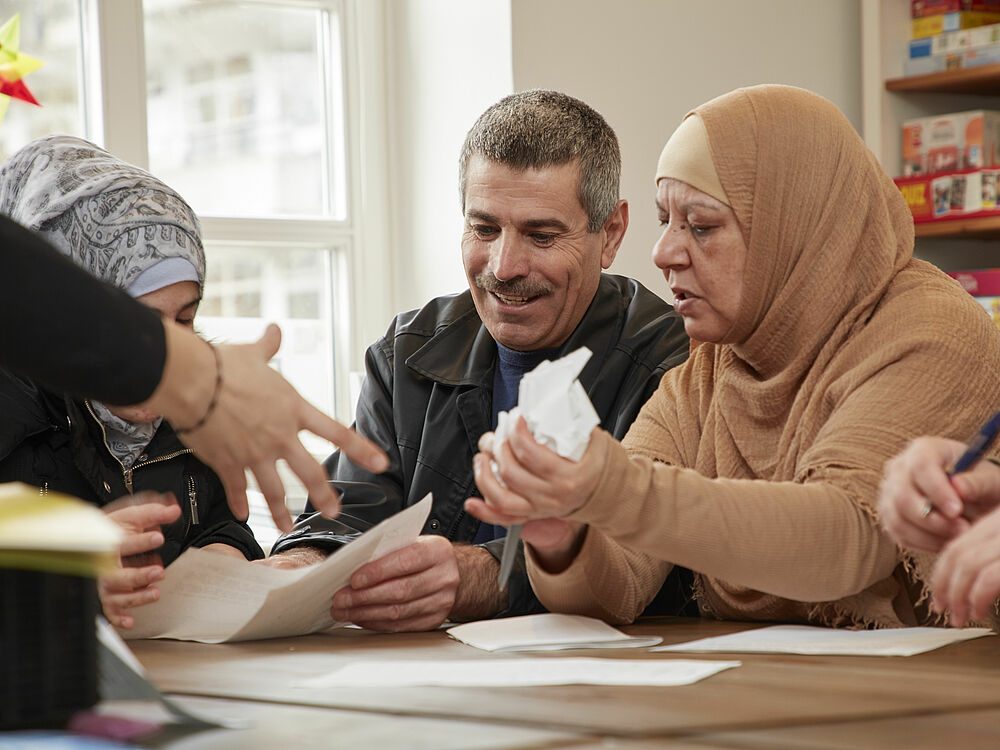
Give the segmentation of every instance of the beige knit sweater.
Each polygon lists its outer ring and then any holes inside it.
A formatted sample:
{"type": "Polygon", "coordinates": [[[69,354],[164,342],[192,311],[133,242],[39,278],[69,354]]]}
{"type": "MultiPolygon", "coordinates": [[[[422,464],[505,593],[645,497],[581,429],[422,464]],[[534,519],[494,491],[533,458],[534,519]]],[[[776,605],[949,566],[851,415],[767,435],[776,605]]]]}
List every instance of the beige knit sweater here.
{"type": "Polygon", "coordinates": [[[707,128],[714,166],[744,232],[747,254],[744,294],[732,343],[698,345],[688,362],[668,373],[620,447],[611,440],[601,484],[571,517],[589,524],[583,547],[570,567],[556,576],[542,571],[529,553],[529,573],[537,595],[550,610],[587,613],[614,622],[631,622],[653,597],[673,563],[695,570],[695,592],[703,613],[725,618],[798,621],[851,626],[893,626],[931,622],[925,599],[931,559],[903,554],[878,528],[876,505],[883,464],[918,435],[931,433],[968,441],[1000,403],[1000,333],[971,297],[931,265],[912,259],[912,220],[900,194],[838,110],[820,97],[792,87],[762,86],[730,93],[695,110],[707,128]]]}

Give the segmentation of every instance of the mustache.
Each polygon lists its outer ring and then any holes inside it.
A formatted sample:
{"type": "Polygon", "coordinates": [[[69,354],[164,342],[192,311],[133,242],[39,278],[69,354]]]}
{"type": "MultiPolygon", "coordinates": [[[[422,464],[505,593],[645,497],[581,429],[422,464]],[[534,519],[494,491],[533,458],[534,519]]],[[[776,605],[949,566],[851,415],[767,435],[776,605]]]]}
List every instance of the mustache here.
{"type": "Polygon", "coordinates": [[[501,281],[488,271],[484,271],[475,275],[474,282],[477,287],[488,292],[513,297],[535,297],[549,294],[552,290],[550,285],[541,283],[533,283],[525,278],[517,278],[506,281],[501,281]]]}

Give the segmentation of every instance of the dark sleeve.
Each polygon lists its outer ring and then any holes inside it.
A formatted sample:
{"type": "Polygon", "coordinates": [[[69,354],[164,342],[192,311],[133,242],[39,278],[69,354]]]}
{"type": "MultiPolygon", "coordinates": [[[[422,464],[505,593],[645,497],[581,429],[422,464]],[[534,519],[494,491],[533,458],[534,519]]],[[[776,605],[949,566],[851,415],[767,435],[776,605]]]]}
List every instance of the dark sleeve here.
{"type": "MultiPolygon", "coordinates": [[[[248,524],[239,520],[235,517],[226,500],[225,492],[218,478],[210,468],[193,457],[189,457],[189,465],[193,467],[187,481],[193,483],[199,494],[199,525],[189,529],[184,542],[184,548],[191,547],[201,548],[214,543],[225,544],[238,550],[249,560],[263,559],[264,554],[248,524]]],[[[178,496],[178,500],[184,509],[184,515],[189,518],[192,512],[190,497],[186,498],[178,496]]]]}
{"type": "Polygon", "coordinates": [[[201,548],[217,542],[238,549],[248,561],[262,559],[264,555],[251,530],[247,524],[233,519],[219,521],[211,525],[203,532],[189,542],[186,546],[201,548]]]}
{"type": "MultiPolygon", "coordinates": [[[[517,553],[512,567],[508,585],[508,607],[493,616],[499,618],[542,613],[549,611],[540,603],[531,586],[527,572],[524,551],[524,542],[519,540],[517,553]]],[[[481,545],[500,563],[505,542],[505,538],[500,538],[481,545]]]]}
{"type": "Polygon", "coordinates": [[[312,546],[331,553],[354,537],[404,508],[404,484],[402,463],[397,444],[393,411],[391,329],[390,334],[369,348],[365,356],[366,375],[359,398],[354,428],[384,450],[390,459],[389,469],[379,475],[355,465],[338,451],[329,457],[324,465],[341,495],[342,511],[337,519],[329,519],[316,512],[309,501],[292,531],[277,540],[271,550],[272,555],[299,546],[312,546]]]}
{"type": "Polygon", "coordinates": [[[149,397],[159,383],[166,357],[164,332],[158,314],[129,297],[125,292],[96,279],[62,255],[38,235],[0,215],[0,317],[5,322],[0,329],[0,366],[47,385],[50,389],[114,404],[135,404],[149,397]]]}

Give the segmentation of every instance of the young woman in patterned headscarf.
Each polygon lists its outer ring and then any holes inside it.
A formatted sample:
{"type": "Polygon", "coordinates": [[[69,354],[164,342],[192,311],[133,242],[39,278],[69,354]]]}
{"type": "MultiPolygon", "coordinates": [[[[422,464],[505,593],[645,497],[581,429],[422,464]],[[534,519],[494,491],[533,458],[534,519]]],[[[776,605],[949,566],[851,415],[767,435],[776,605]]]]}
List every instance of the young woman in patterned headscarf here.
{"type": "MultiPolygon", "coordinates": [[[[0,423],[0,481],[21,481],[40,487],[40,492],[57,491],[80,497],[108,509],[129,533],[122,555],[155,552],[166,566],[187,547],[196,546],[255,560],[264,556],[248,527],[233,517],[218,478],[187,449],[160,416],[141,407],[121,407],[54,394],[33,383],[0,370],[0,400],[4,405],[4,418],[0,423]],[[114,499],[145,490],[172,494],[179,502],[145,502],[111,505],[114,499]]],[[[0,168],[0,212],[43,235],[51,244],[95,276],[121,288],[168,319],[192,328],[205,279],[205,259],[197,218],[184,200],[161,181],[86,141],[68,136],[51,136],[34,141],[14,154],[0,168]]],[[[102,582],[101,591],[105,611],[116,624],[130,625],[129,608],[156,599],[155,581],[162,577],[163,566],[144,557],[134,557],[118,575],[102,582]]]]}
{"type": "Polygon", "coordinates": [[[866,627],[887,627],[944,622],[928,605],[929,558],[899,550],[877,523],[877,498],[883,463],[916,436],[933,432],[967,440],[1000,402],[1000,333],[970,296],[933,266],[912,258],[914,225],[901,195],[843,115],[828,101],[807,91],[784,86],[758,86],[729,93],[693,110],[669,140],[658,163],[656,199],[663,231],[652,256],[668,280],[690,337],[699,343],[686,363],[668,372],[621,445],[597,430],[580,464],[571,464],[534,443],[522,424],[501,447],[482,440],[477,479],[486,501],[468,499],[466,508],[492,524],[529,521],[524,527],[532,585],[547,608],[627,622],[638,616],[674,563],[695,571],[693,593],[704,616],[866,627]],[[488,467],[491,458],[497,462],[501,486],[488,467]]]}

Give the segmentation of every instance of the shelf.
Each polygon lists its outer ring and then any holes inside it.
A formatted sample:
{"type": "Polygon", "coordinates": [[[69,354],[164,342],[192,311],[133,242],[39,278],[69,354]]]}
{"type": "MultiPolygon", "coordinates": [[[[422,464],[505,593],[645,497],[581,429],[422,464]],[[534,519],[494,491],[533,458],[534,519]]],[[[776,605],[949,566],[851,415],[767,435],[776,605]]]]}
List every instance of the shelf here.
{"type": "Polygon", "coordinates": [[[987,216],[964,219],[953,219],[915,224],[915,234],[916,238],[940,237],[1000,239],[1000,215],[996,216],[987,216]]]}
{"type": "Polygon", "coordinates": [[[1000,63],[922,75],[890,79],[885,82],[885,87],[888,91],[901,92],[925,92],[993,95],[1000,94],[1000,63]]]}

